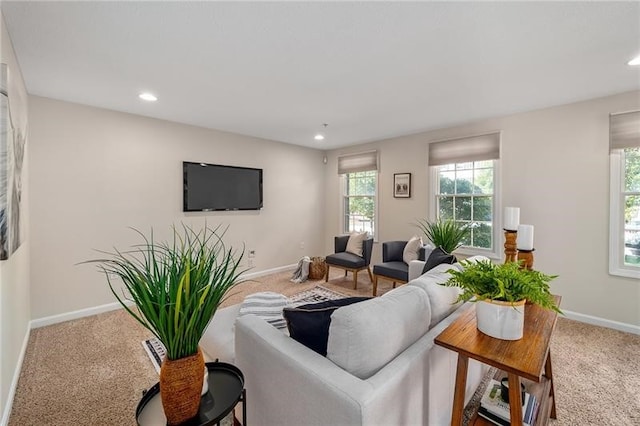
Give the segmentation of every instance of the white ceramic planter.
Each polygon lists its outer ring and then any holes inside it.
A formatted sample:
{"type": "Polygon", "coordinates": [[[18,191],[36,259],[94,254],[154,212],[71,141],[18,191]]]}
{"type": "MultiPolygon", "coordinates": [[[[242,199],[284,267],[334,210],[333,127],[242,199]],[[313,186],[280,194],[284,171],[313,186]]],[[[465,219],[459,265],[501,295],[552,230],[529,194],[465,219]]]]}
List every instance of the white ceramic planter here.
{"type": "Polygon", "coordinates": [[[488,300],[484,300],[476,303],[477,328],[482,332],[492,337],[505,340],[517,340],[523,337],[525,300],[514,303],[488,300]]]}

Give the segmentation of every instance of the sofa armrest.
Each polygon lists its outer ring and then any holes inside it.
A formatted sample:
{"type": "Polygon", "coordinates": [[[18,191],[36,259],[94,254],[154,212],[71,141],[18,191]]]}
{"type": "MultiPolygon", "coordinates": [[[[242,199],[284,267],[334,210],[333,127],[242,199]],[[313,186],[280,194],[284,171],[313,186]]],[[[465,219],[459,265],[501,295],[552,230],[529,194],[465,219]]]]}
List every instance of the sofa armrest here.
{"type": "Polygon", "coordinates": [[[241,303],[219,309],[215,313],[204,333],[199,343],[204,352],[205,357],[207,361],[212,361],[217,359],[222,362],[234,363],[235,359],[234,348],[234,324],[240,311],[241,303]]]}
{"type": "Polygon", "coordinates": [[[373,391],[372,385],[346,372],[324,357],[312,351],[284,334],[254,315],[247,315],[237,319],[235,341],[236,363],[245,376],[248,402],[247,407],[247,417],[260,424],[285,426],[290,425],[299,425],[302,418],[305,425],[332,425],[363,424],[362,407],[373,391]]]}
{"type": "Polygon", "coordinates": [[[426,262],[427,261],[418,260],[414,260],[409,263],[408,278],[409,281],[413,280],[421,276],[422,275],[422,271],[426,262]]]}

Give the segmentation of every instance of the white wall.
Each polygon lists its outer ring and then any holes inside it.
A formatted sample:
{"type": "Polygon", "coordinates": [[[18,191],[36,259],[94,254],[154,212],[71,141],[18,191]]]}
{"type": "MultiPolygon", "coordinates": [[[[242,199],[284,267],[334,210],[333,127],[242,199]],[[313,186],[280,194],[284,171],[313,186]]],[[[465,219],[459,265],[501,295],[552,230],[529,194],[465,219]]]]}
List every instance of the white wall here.
{"type": "MultiPolygon", "coordinates": [[[[29,186],[28,177],[29,173],[28,144],[22,174],[22,206],[21,217],[22,243],[18,249],[12,254],[8,260],[0,262],[0,420],[8,414],[12,396],[12,385],[17,379],[18,368],[28,334],[30,314],[29,293],[30,284],[29,279],[29,186]]],[[[10,105],[14,127],[23,129],[27,129],[27,95],[20,69],[2,16],[0,20],[1,62],[8,65],[8,90],[10,101],[10,105]]]]}
{"type": "MultiPolygon", "coordinates": [[[[325,209],[326,220],[325,251],[331,251],[333,235],[339,232],[339,180],[336,170],[336,158],[340,154],[376,149],[380,152],[378,240],[406,239],[419,231],[412,225],[416,218],[427,217],[428,207],[427,195],[429,178],[427,164],[428,142],[498,130],[502,131],[501,165],[502,169],[502,205],[521,207],[521,222],[535,225],[535,269],[561,276],[551,283],[553,292],[563,296],[562,309],[640,327],[640,281],[608,275],[609,156],[608,151],[608,113],[640,109],[640,92],[630,92],[603,98],[482,121],[476,123],[386,140],[329,152],[325,196],[327,201],[325,209]],[[412,172],[412,199],[394,199],[392,195],[393,173],[412,172]]],[[[374,252],[374,263],[380,260],[380,250],[378,246],[374,252]]]]}
{"type": "Polygon", "coordinates": [[[254,272],[298,263],[300,256],[322,254],[324,174],[323,152],[290,145],[38,97],[30,97],[32,218],[31,293],[32,318],[36,319],[114,302],[104,278],[90,265],[75,265],[82,261],[98,257],[92,249],[124,248],[139,241],[129,226],[148,232],[152,226],[157,237],[167,237],[171,224],[190,223],[215,225],[219,223],[230,225],[226,239],[232,245],[256,250],[254,272]],[[260,211],[191,213],[182,213],[182,161],[191,161],[264,168],[264,208],[260,211]],[[305,250],[300,249],[300,242],[305,242],[305,250]]]}

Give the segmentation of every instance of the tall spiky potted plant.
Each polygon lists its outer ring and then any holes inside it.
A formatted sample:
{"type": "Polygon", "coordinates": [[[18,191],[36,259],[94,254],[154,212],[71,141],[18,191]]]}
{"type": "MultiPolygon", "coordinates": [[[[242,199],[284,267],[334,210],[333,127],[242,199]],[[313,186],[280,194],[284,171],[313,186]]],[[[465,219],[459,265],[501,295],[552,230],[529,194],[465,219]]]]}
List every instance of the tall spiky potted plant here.
{"type": "Polygon", "coordinates": [[[166,349],[166,357],[161,366],[160,379],[160,390],[163,407],[169,425],[179,424],[195,416],[198,412],[203,381],[204,361],[199,342],[210,321],[228,290],[238,283],[240,274],[239,265],[244,253],[226,247],[222,239],[227,229],[205,227],[200,231],[185,225],[180,229],[173,228],[173,239],[171,243],[155,241],[152,232],[149,238],[137,230],[144,242],[127,251],[103,252],[107,257],[88,261],[97,264],[106,277],[110,289],[124,309],[161,341],[166,349]],[[114,279],[120,279],[125,291],[121,295],[114,285],[114,279]],[[130,308],[125,301],[133,301],[135,309],[130,308]]]}
{"type": "Polygon", "coordinates": [[[467,225],[451,220],[438,219],[435,221],[429,221],[425,219],[421,219],[417,221],[417,225],[425,235],[429,241],[431,241],[435,247],[439,247],[447,253],[452,254],[454,250],[460,247],[465,237],[469,234],[469,229],[467,225]]]}

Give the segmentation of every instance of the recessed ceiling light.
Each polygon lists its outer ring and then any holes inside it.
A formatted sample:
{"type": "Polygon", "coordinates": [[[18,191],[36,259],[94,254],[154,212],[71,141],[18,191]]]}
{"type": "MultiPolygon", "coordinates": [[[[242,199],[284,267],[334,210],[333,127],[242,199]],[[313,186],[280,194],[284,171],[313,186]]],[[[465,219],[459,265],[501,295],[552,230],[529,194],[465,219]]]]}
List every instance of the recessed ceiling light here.
{"type": "MultiPolygon", "coordinates": [[[[325,139],[325,137],[324,133],[318,132],[314,137],[315,140],[320,141],[325,139]]],[[[322,125],[326,133],[326,129],[328,125],[327,123],[323,123],[323,125],[322,125]]]]}
{"type": "Polygon", "coordinates": [[[139,94],[139,98],[146,101],[153,102],[157,101],[157,97],[150,93],[147,92],[139,94]]]}
{"type": "Polygon", "coordinates": [[[628,62],[628,65],[633,66],[635,66],[640,65],[640,56],[638,56],[628,62]]]}

